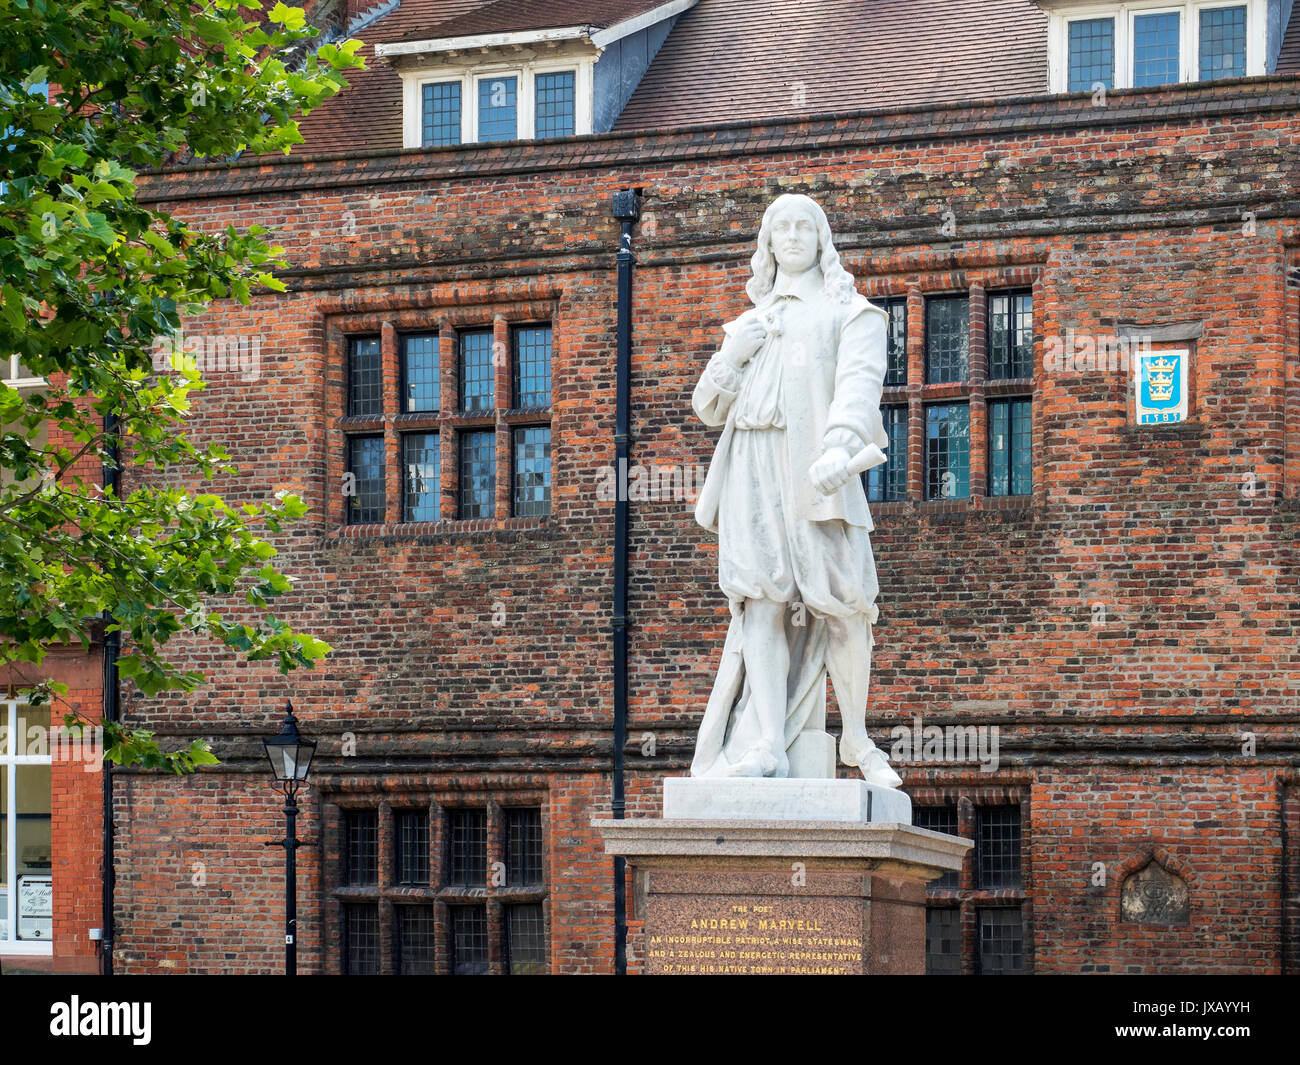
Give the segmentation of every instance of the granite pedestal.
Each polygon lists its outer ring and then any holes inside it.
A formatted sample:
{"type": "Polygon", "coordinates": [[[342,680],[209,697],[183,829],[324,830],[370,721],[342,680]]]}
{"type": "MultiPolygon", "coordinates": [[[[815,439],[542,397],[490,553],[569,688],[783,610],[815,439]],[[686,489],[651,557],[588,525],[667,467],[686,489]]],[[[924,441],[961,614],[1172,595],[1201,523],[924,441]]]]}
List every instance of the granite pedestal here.
{"type": "Polygon", "coordinates": [[[663,819],[595,819],[608,854],[624,856],[634,871],[633,920],[643,922],[643,933],[634,944],[648,974],[924,974],[926,885],[931,880],[960,867],[971,841],[910,826],[910,801],[901,792],[870,788],[861,781],[809,780],[733,780],[670,778],[666,780],[663,819]],[[670,816],[713,812],[729,816],[670,816]]]}

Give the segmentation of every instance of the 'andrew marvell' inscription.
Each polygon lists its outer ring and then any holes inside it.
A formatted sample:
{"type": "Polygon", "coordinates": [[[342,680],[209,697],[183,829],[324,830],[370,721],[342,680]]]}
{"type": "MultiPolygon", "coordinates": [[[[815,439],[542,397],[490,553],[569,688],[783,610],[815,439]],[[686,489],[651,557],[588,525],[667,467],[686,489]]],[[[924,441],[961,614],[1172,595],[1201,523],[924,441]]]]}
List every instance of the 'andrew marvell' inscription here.
{"type": "Polygon", "coordinates": [[[807,916],[788,916],[788,907],[756,899],[726,898],[701,904],[701,899],[659,896],[653,900],[646,920],[647,972],[654,974],[852,974],[862,972],[861,911],[840,898],[799,899],[798,906],[807,916]]]}

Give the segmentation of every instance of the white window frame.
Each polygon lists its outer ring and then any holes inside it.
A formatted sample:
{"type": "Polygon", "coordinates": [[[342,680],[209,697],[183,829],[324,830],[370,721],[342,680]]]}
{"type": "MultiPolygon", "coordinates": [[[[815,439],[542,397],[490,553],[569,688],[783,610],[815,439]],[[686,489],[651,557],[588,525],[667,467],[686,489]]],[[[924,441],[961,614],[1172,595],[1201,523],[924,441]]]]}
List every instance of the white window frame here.
{"type": "Polygon", "coordinates": [[[572,71],[575,75],[575,135],[589,135],[593,126],[593,60],[588,57],[571,57],[524,63],[504,62],[465,68],[426,69],[403,73],[403,143],[406,148],[421,148],[423,85],[453,82],[461,83],[461,144],[488,143],[478,141],[478,82],[485,79],[514,76],[517,80],[517,126],[515,140],[530,140],[535,138],[536,78],[538,74],[572,71]]]}
{"type": "MultiPolygon", "coordinates": [[[[1178,15],[1178,44],[1179,50],[1177,83],[1192,81],[1189,51],[1187,45],[1189,14],[1186,4],[1165,3],[1148,6],[1129,5],[1126,10],[1125,27],[1125,60],[1123,65],[1129,86],[1134,88],[1136,55],[1133,49],[1136,38],[1136,20],[1140,17],[1165,14],[1178,15]]],[[[1143,88],[1155,88],[1158,86],[1143,86],[1143,88]]]]}
{"type": "Polygon", "coordinates": [[[1104,18],[1114,19],[1114,89],[1133,88],[1134,68],[1133,46],[1135,17],[1141,15],[1175,12],[1180,13],[1179,52],[1179,83],[1198,82],[1200,12],[1204,10],[1241,7],[1246,7],[1246,76],[1261,76],[1265,74],[1265,44],[1267,0],[1187,0],[1181,3],[1172,3],[1168,0],[1140,0],[1130,3],[1101,3],[1072,5],[1049,14],[1049,92],[1064,93],[1068,91],[1069,23],[1104,18]]]}
{"type": "MultiPolygon", "coordinates": [[[[6,816],[3,830],[7,833],[5,844],[7,866],[5,873],[7,887],[4,917],[9,938],[0,940],[0,956],[53,956],[53,936],[49,941],[19,940],[17,922],[17,767],[28,765],[53,765],[53,749],[48,736],[45,755],[15,754],[14,748],[19,707],[26,708],[27,704],[18,700],[0,700],[0,721],[6,726],[5,741],[0,747],[0,764],[10,768],[5,784],[7,791],[5,799],[6,816]]],[[[51,795],[51,812],[53,812],[53,795],[51,795]]]]}
{"type": "Polygon", "coordinates": [[[11,355],[8,359],[8,365],[4,369],[3,380],[6,385],[18,391],[31,391],[43,388],[47,385],[47,381],[41,376],[27,377],[20,376],[22,369],[20,355],[11,355]]]}

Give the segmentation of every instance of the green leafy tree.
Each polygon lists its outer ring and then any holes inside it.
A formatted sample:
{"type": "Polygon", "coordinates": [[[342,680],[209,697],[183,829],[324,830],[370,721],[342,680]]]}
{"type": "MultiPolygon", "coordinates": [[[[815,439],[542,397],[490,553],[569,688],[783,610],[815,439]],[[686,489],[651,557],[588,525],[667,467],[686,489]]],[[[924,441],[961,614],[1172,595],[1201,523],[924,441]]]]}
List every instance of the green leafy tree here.
{"type": "MultiPolygon", "coordinates": [[[[272,272],[285,263],[262,227],[206,233],[136,200],[136,174],[181,159],[286,151],[302,140],[295,120],[346,84],[341,71],[361,65],[355,41],[323,45],[300,9],[277,4],[266,14],[257,0],[174,3],[169,0],[0,0],[0,328],[0,365],[8,366],[0,393],[0,664],[18,673],[32,702],[59,702],[67,689],[42,675],[41,663],[52,646],[89,641],[89,622],[102,615],[125,644],[118,671],[147,695],[197,687],[203,674],[178,668],[166,658],[167,641],[180,632],[201,633],[249,659],[275,660],[282,672],[310,665],[330,648],[274,616],[274,600],[290,591],[290,580],[273,566],[274,547],[263,539],[306,511],[302,501],[289,494],[235,508],[214,492],[186,490],[234,470],[225,450],[188,440],[184,423],[202,378],[177,357],[171,373],[155,373],[155,338],[177,334],[183,318],[219,298],[248,302],[251,288],[284,289],[272,272]],[[126,491],[104,488],[98,468],[123,462],[145,469],[126,491]],[[248,601],[240,619],[227,619],[206,605],[233,596],[248,601]]],[[[151,733],[119,724],[105,726],[108,759],[185,772],[216,760],[202,740],[182,751],[161,751],[151,733]]]]}

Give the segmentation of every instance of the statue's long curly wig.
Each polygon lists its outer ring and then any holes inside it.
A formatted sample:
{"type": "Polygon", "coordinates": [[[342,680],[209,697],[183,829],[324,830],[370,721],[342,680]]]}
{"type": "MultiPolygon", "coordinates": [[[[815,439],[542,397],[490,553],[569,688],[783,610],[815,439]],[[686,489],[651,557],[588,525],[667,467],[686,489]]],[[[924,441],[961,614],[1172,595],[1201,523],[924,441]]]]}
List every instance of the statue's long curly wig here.
{"type": "Polygon", "coordinates": [[[796,204],[806,205],[814,217],[818,235],[819,263],[823,277],[825,291],[829,297],[840,302],[847,302],[855,291],[854,279],[842,265],[839,254],[834,247],[828,220],[822,208],[810,197],[800,194],[781,194],[769,205],[764,214],[757,239],[757,247],[751,259],[752,276],[746,285],[746,290],[753,304],[758,307],[770,294],[775,284],[778,263],[771,249],[771,223],[779,209],[796,204]]]}

